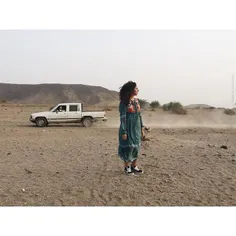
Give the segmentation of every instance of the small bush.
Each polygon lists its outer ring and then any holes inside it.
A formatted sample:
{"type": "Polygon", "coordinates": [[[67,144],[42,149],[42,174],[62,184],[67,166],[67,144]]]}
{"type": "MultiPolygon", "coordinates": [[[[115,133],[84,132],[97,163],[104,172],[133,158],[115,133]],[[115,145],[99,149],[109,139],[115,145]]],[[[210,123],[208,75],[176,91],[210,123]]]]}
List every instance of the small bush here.
{"type": "Polygon", "coordinates": [[[154,101],[150,103],[150,106],[153,111],[155,110],[155,109],[160,107],[160,103],[158,101],[154,101]]]}
{"type": "Polygon", "coordinates": [[[172,111],[174,109],[183,108],[182,104],[181,104],[178,102],[171,102],[166,104],[165,104],[162,106],[163,110],[168,111],[172,111]]]}
{"type": "Polygon", "coordinates": [[[149,104],[146,100],[142,99],[139,99],[140,107],[145,109],[146,108],[150,105],[149,104]]]}
{"type": "Polygon", "coordinates": [[[169,109],[169,104],[164,104],[162,107],[164,111],[168,111],[169,109]]]}
{"type": "Polygon", "coordinates": [[[0,102],[1,103],[5,103],[8,102],[4,99],[1,99],[0,102]]]}
{"type": "Polygon", "coordinates": [[[187,115],[185,114],[187,114],[187,110],[183,108],[182,104],[178,102],[169,102],[171,103],[164,104],[162,107],[164,111],[170,111],[175,114],[187,115]]]}
{"type": "Polygon", "coordinates": [[[224,113],[227,115],[236,115],[235,111],[232,109],[224,109],[224,113]]]}

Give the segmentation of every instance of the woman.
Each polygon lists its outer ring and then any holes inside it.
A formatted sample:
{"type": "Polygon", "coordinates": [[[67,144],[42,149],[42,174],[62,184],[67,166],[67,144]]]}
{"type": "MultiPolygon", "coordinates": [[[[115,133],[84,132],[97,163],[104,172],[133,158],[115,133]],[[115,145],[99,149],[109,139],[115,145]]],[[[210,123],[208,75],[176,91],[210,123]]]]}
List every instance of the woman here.
{"type": "Polygon", "coordinates": [[[130,81],[125,84],[122,87],[119,94],[120,100],[119,110],[120,114],[119,142],[118,154],[120,158],[124,161],[124,170],[126,174],[143,173],[143,171],[137,167],[137,161],[139,150],[141,144],[142,130],[144,128],[140,112],[140,104],[137,98],[135,98],[139,91],[137,87],[135,82],[130,81]]]}

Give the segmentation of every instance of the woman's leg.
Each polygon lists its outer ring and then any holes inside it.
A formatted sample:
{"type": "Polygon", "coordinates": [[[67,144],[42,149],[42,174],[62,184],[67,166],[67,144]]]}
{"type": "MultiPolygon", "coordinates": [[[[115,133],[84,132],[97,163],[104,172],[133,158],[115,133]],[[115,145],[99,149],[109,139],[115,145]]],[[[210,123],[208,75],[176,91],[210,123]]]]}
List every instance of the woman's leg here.
{"type": "Polygon", "coordinates": [[[128,162],[124,162],[124,167],[128,167],[130,163],[128,162]]]}
{"type": "Polygon", "coordinates": [[[137,166],[137,159],[136,159],[132,162],[131,166],[133,167],[137,166]]]}

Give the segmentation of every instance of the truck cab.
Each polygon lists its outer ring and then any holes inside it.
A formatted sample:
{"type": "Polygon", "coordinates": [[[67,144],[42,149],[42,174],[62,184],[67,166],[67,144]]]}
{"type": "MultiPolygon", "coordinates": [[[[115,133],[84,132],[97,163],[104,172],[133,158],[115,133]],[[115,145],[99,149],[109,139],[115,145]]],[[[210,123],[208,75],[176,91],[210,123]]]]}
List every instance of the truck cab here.
{"type": "Polygon", "coordinates": [[[53,107],[48,111],[35,113],[32,113],[29,120],[33,123],[34,123],[39,127],[44,127],[51,123],[81,123],[86,127],[88,127],[98,120],[107,121],[106,115],[105,111],[83,111],[83,104],[81,103],[60,103],[53,107]]]}
{"type": "Polygon", "coordinates": [[[57,121],[63,121],[67,123],[67,122],[80,119],[82,118],[82,114],[81,103],[72,103],[68,104],[59,104],[55,106],[55,107],[51,109],[51,113],[49,114],[48,121],[52,121],[50,122],[57,121]]]}

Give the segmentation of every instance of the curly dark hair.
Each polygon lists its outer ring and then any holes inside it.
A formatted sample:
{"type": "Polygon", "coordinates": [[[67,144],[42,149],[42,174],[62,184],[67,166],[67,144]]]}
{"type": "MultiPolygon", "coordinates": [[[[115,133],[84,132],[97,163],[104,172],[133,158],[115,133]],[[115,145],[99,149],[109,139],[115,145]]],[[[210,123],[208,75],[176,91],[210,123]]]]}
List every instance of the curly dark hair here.
{"type": "Polygon", "coordinates": [[[126,105],[128,105],[130,101],[130,98],[136,86],[136,83],[132,81],[129,81],[123,85],[120,90],[119,95],[120,101],[124,103],[126,105]]]}

